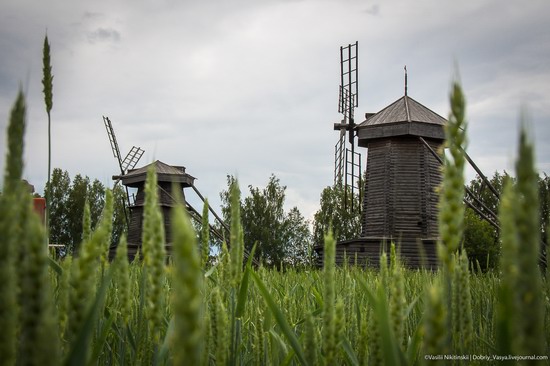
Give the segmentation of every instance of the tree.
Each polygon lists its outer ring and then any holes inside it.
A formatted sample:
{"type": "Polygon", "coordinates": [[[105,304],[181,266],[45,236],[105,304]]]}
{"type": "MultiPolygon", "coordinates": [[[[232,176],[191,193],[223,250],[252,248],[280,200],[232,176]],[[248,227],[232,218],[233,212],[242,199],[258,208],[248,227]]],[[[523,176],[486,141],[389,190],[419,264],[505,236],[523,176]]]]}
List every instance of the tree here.
{"type": "Polygon", "coordinates": [[[293,207],[287,214],[283,227],[283,242],[285,246],[285,258],[284,262],[293,266],[307,264],[313,264],[312,235],[309,227],[309,223],[301,214],[297,207],[293,207]]]}
{"type": "Polygon", "coordinates": [[[250,196],[246,197],[242,209],[242,219],[245,242],[250,250],[252,245],[257,241],[257,246],[256,250],[259,258],[261,258],[269,265],[278,266],[283,261],[284,255],[285,244],[282,236],[285,217],[283,207],[286,187],[282,187],[276,177],[272,175],[269,180],[268,185],[262,190],[256,187],[249,186],[250,196]]]}
{"type": "MultiPolygon", "coordinates": [[[[127,232],[128,225],[126,221],[126,217],[130,218],[126,205],[127,201],[126,192],[122,185],[116,185],[113,190],[114,205],[113,222],[113,228],[111,240],[111,245],[118,245],[120,238],[123,233],[127,232]]],[[[103,203],[104,201],[104,194],[103,196],[103,203]]]]}
{"type": "MultiPolygon", "coordinates": [[[[487,255],[489,255],[489,267],[495,266],[498,262],[491,259],[491,257],[497,258],[500,252],[499,239],[499,233],[484,220],[480,218],[473,211],[467,211],[465,217],[465,222],[464,245],[467,249],[470,260],[478,260],[483,269],[487,260],[487,255]]],[[[549,220],[550,178],[545,174],[538,177],[539,198],[541,206],[540,207],[541,237],[544,244],[547,240],[547,231],[549,220]]],[[[498,215],[499,204],[499,200],[487,186],[483,181],[480,176],[476,176],[467,186],[479,199],[484,205],[494,213],[498,215]]],[[[508,175],[506,172],[500,173],[496,171],[489,181],[497,191],[499,198],[502,193],[505,180],[508,175]]],[[[471,197],[466,197],[470,202],[475,203],[471,197]]],[[[515,183],[515,178],[509,177],[515,183]]]]}
{"type": "Polygon", "coordinates": [[[361,213],[362,211],[361,198],[359,194],[351,195],[351,189],[348,188],[347,196],[344,188],[342,184],[337,184],[331,187],[327,187],[322,191],[320,199],[320,209],[314,214],[313,234],[313,238],[315,245],[322,245],[324,241],[324,236],[331,228],[335,238],[338,241],[351,239],[359,237],[361,232],[361,213]],[[353,201],[353,210],[351,209],[353,201]]]}
{"type": "MultiPolygon", "coordinates": [[[[309,250],[311,243],[311,236],[308,223],[296,207],[285,213],[284,208],[286,186],[282,186],[279,179],[275,175],[271,175],[266,187],[262,189],[249,185],[249,195],[241,203],[241,216],[245,245],[246,249],[251,250],[253,245],[257,243],[255,257],[268,266],[279,267],[283,264],[295,265],[302,264],[307,264],[310,257],[309,250]]],[[[229,189],[220,194],[222,201],[222,212],[225,222],[230,224],[229,205],[229,189]]],[[[228,188],[237,180],[232,176],[227,176],[228,188]]]]}
{"type": "MultiPolygon", "coordinates": [[[[82,240],[83,230],[82,226],[84,203],[88,199],[91,216],[91,228],[94,229],[98,223],[105,203],[105,186],[98,180],[90,181],[89,177],[78,174],[73,178],[72,184],[68,172],[55,167],[52,174],[51,185],[51,200],[48,196],[48,183],[45,188],[45,195],[50,204],[50,243],[65,244],[67,252],[76,251],[82,240]]],[[[127,225],[124,211],[126,210],[126,192],[120,185],[114,188],[114,201],[113,228],[111,244],[117,244],[122,233],[126,231],[127,225]]]]}
{"type": "Polygon", "coordinates": [[[99,180],[95,179],[91,184],[89,182],[87,189],[87,197],[90,205],[91,223],[91,227],[95,228],[100,218],[101,213],[103,209],[105,201],[105,187],[99,180]]]}
{"type": "Polygon", "coordinates": [[[463,245],[467,252],[470,261],[478,262],[483,271],[493,268],[497,265],[500,251],[499,244],[498,234],[494,227],[486,221],[478,216],[472,209],[466,207],[464,222],[464,240],[463,245]]]}
{"type": "MultiPolygon", "coordinates": [[[[480,176],[476,174],[476,178],[469,183],[467,187],[472,191],[477,198],[491,211],[496,214],[498,213],[499,205],[499,200],[484,182],[480,176]]],[[[508,175],[505,171],[502,175],[496,171],[493,176],[489,181],[493,187],[494,187],[500,197],[502,192],[505,180],[508,175]]],[[[467,195],[466,199],[475,204],[472,198],[467,195]]],[[[485,211],[482,207],[481,211],[485,211]]]]}
{"type": "MultiPolygon", "coordinates": [[[[84,178],[78,173],[74,178],[68,195],[67,204],[68,227],[69,235],[69,246],[70,250],[78,251],[78,246],[82,240],[82,221],[84,206],[88,192],[89,180],[88,176],[84,178]]],[[[90,202],[90,210],[92,206],[92,202],[90,202]]]]}
{"type": "Polygon", "coordinates": [[[57,167],[53,171],[50,182],[51,190],[47,189],[50,185],[46,184],[44,195],[47,201],[50,202],[50,238],[49,242],[53,244],[69,244],[69,220],[66,209],[70,187],[70,178],[67,171],[63,171],[57,167]],[[49,197],[49,192],[51,192],[51,197],[49,197]]]}

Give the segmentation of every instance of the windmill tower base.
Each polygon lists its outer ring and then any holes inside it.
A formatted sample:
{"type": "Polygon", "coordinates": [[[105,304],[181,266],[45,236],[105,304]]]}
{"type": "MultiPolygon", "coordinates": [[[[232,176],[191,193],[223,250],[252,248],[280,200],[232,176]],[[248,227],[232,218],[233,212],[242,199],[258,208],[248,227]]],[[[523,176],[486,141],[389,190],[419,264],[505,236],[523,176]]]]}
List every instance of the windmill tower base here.
{"type": "MultiPolygon", "coordinates": [[[[364,267],[379,268],[380,264],[380,257],[383,252],[388,253],[388,259],[392,240],[395,244],[398,255],[405,267],[412,268],[418,268],[437,269],[437,256],[436,249],[437,239],[419,239],[413,242],[389,237],[362,237],[338,242],[336,246],[336,254],[335,259],[336,265],[343,266],[346,261],[351,265],[356,265],[364,267]]],[[[317,266],[322,268],[324,257],[323,258],[324,248],[320,246],[315,248],[318,255],[317,266]]]]}

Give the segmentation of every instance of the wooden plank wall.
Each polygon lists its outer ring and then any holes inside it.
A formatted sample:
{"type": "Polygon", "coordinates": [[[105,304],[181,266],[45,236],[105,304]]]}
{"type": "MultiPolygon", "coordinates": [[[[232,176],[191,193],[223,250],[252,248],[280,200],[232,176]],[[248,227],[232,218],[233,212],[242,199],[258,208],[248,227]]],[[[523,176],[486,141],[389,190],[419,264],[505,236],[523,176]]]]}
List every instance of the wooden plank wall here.
{"type": "MultiPolygon", "coordinates": [[[[137,252],[141,250],[142,240],[143,210],[143,206],[145,201],[144,184],[139,185],[134,206],[130,207],[130,220],[129,229],[127,234],[128,250],[128,258],[133,259],[137,252]]],[[[165,234],[165,246],[168,256],[171,252],[172,233],[171,226],[171,208],[173,205],[173,201],[171,191],[171,183],[165,182],[159,182],[159,186],[163,189],[158,189],[159,201],[159,205],[161,209],[165,234]]],[[[109,256],[112,260],[116,253],[116,247],[111,247],[109,251],[109,256]]]]}
{"type": "MultiPolygon", "coordinates": [[[[370,141],[368,145],[367,167],[363,208],[363,222],[362,237],[392,238],[397,242],[401,243],[400,248],[403,257],[413,263],[421,263],[422,254],[417,243],[419,239],[431,241],[435,241],[438,235],[437,213],[438,197],[436,190],[441,181],[441,171],[439,162],[416,136],[399,136],[390,138],[370,141]]],[[[442,140],[425,139],[436,152],[441,144],[442,140]]],[[[352,247],[348,248],[354,253],[356,249],[365,252],[371,250],[352,247]]],[[[429,248],[428,252],[433,251],[429,248]]]]}
{"type": "MultiPolygon", "coordinates": [[[[357,239],[341,242],[337,244],[335,261],[337,266],[343,266],[345,261],[350,265],[358,265],[364,267],[369,267],[378,268],[380,264],[380,256],[383,250],[388,254],[390,250],[391,238],[359,238],[357,239]]],[[[424,268],[433,269],[437,268],[436,240],[418,240],[414,243],[410,242],[401,242],[395,241],[398,254],[402,263],[407,267],[412,269],[417,268],[424,268]],[[417,249],[412,254],[408,249],[414,247],[417,249]]],[[[323,248],[317,248],[317,265],[320,269],[323,265],[323,248]]]]}

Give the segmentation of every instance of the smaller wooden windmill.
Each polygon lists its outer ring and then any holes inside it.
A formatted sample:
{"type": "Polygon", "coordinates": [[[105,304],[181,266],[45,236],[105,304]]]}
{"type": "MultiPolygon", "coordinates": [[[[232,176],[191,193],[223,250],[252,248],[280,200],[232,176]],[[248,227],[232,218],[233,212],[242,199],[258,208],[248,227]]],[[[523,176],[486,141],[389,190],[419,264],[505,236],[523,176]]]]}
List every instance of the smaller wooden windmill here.
{"type": "MultiPolygon", "coordinates": [[[[192,187],[195,179],[194,177],[186,173],[184,166],[172,166],[157,160],[157,161],[137,169],[131,169],[122,175],[113,176],[113,180],[120,181],[124,186],[137,189],[136,199],[130,207],[131,216],[129,225],[127,238],[128,248],[128,256],[132,259],[141,248],[142,240],[143,215],[145,199],[145,184],[148,170],[151,165],[154,166],[157,176],[158,200],[163,218],[167,252],[170,253],[171,249],[171,234],[170,211],[177,203],[173,189],[177,189],[183,194],[184,188],[192,187]]],[[[111,248],[113,256],[115,248],[111,248]]]]}

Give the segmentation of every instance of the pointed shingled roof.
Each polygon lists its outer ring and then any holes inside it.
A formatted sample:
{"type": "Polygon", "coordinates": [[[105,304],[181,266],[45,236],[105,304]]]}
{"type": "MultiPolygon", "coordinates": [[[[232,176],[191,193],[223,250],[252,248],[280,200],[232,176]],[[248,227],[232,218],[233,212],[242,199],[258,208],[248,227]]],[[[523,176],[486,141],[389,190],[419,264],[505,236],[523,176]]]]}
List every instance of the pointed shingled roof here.
{"type": "MultiPolygon", "coordinates": [[[[186,186],[192,186],[195,178],[185,172],[185,167],[181,166],[172,166],[158,160],[140,168],[129,170],[124,176],[120,176],[121,180],[124,185],[132,186],[140,182],[144,182],[146,179],[147,171],[151,165],[154,165],[157,173],[157,180],[160,182],[175,182],[182,183],[186,186]]],[[[119,177],[113,177],[114,179],[119,177]]]]}
{"type": "Polygon", "coordinates": [[[429,123],[443,125],[446,123],[446,119],[431,110],[415,100],[405,95],[377,113],[371,116],[357,126],[359,127],[400,122],[414,122],[429,123]]]}
{"type": "Polygon", "coordinates": [[[445,138],[443,128],[447,120],[415,100],[405,95],[380,111],[372,115],[367,115],[367,119],[356,126],[359,146],[367,147],[367,142],[371,140],[396,136],[400,136],[411,135],[443,140],[445,138]]]}

